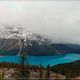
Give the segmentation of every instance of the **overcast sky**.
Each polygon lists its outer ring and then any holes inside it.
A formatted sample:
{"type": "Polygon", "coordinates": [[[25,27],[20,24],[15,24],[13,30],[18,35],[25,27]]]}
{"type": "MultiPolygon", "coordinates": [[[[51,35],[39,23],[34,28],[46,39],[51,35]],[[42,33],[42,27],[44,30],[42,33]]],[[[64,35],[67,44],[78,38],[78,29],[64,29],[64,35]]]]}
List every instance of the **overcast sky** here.
{"type": "Polygon", "coordinates": [[[22,2],[18,1],[14,1],[16,2],[10,1],[12,2],[8,1],[0,1],[0,29],[2,28],[2,24],[18,24],[23,26],[21,27],[25,27],[30,30],[37,33],[46,35],[50,38],[55,42],[59,42],[63,43],[61,42],[72,43],[76,43],[80,44],[80,1],[20,1],[22,2]]]}

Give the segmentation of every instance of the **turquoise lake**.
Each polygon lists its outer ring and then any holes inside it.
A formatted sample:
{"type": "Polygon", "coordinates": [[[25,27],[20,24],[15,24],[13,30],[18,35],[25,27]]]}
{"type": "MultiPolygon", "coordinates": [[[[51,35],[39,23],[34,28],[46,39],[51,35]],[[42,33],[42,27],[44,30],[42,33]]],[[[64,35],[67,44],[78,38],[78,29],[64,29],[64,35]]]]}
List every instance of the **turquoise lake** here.
{"type": "MultiPolygon", "coordinates": [[[[58,56],[60,55],[56,56],[28,56],[28,58],[27,59],[30,64],[34,65],[38,65],[39,66],[41,64],[45,66],[45,67],[49,64],[52,66],[59,64],[68,63],[78,60],[80,60],[80,54],[74,53],[76,54],[69,54],[71,53],[63,55],[58,56]]],[[[18,56],[0,56],[0,62],[10,62],[19,63],[19,59],[18,56]]]]}

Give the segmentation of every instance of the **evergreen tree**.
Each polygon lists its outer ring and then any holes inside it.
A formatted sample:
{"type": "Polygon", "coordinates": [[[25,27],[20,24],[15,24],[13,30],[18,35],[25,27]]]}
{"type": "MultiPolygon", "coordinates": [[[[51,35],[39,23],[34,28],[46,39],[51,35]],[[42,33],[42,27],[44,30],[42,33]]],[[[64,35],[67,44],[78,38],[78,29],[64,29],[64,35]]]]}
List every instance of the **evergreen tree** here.
{"type": "Polygon", "coordinates": [[[30,75],[30,70],[29,72],[30,68],[30,65],[28,63],[27,65],[24,69],[24,73],[25,71],[24,75],[26,79],[28,79],[30,75]]]}
{"type": "Polygon", "coordinates": [[[47,68],[47,75],[46,76],[48,79],[49,80],[50,76],[50,65],[48,65],[47,68]]]}
{"type": "Polygon", "coordinates": [[[41,63],[40,66],[40,70],[39,68],[40,74],[40,79],[44,78],[43,77],[43,67],[41,63]]]}

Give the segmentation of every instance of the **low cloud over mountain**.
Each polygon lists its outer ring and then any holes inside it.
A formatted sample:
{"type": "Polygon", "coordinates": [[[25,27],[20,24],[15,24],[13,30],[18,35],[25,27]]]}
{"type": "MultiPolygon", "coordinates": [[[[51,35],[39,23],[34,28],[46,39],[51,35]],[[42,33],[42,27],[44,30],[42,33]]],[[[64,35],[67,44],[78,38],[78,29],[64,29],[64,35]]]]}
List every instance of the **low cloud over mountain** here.
{"type": "Polygon", "coordinates": [[[21,42],[24,42],[24,47],[23,47],[25,50],[26,54],[36,56],[49,56],[60,55],[68,53],[80,53],[80,45],[69,44],[59,43],[53,43],[53,41],[52,41],[48,38],[39,34],[31,32],[32,31],[24,31],[24,29],[23,29],[19,27],[13,27],[15,28],[11,27],[7,27],[3,30],[6,30],[2,32],[4,34],[1,34],[0,43],[0,54],[3,55],[14,55],[18,54],[20,50],[21,42]],[[25,36],[24,33],[24,32],[25,32],[25,36]]]}

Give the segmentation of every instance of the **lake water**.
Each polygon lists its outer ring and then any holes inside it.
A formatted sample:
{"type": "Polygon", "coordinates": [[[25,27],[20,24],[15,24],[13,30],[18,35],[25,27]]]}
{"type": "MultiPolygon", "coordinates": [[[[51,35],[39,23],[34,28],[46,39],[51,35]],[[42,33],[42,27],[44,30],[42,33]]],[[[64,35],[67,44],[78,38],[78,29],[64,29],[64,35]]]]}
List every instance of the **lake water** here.
{"type": "MultiPolygon", "coordinates": [[[[76,54],[68,54],[62,55],[58,56],[60,55],[56,56],[28,56],[28,58],[27,59],[30,64],[34,65],[38,65],[39,66],[41,64],[45,66],[45,67],[49,64],[52,66],[59,64],[68,63],[78,60],[80,60],[80,54],[74,53],[76,54]]],[[[12,62],[19,63],[19,59],[18,56],[0,56],[0,62],[12,62]]]]}

